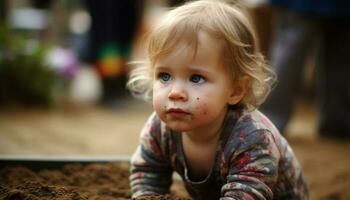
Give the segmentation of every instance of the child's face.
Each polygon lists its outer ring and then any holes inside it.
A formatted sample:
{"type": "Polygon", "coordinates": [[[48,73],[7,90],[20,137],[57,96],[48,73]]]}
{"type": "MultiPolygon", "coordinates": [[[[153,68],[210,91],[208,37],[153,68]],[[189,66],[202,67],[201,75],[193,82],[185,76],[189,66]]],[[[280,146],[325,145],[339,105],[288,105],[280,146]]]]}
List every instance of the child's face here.
{"type": "Polygon", "coordinates": [[[156,63],[154,69],[153,96],[153,105],[156,112],[160,119],[165,122],[168,127],[176,131],[187,132],[205,130],[211,130],[210,128],[221,126],[226,113],[228,104],[234,104],[238,102],[232,101],[233,85],[228,72],[221,63],[221,43],[203,32],[198,33],[199,41],[197,53],[193,59],[191,48],[177,48],[167,56],[165,56],[156,63]]]}

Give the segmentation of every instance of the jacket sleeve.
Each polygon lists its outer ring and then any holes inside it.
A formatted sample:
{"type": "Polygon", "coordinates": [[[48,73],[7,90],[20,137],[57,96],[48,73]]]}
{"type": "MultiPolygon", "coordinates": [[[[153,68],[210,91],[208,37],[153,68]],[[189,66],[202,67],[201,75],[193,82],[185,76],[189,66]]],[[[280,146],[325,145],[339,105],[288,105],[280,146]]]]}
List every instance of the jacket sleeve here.
{"type": "Polygon", "coordinates": [[[241,133],[238,137],[233,138],[238,141],[235,141],[231,144],[236,144],[238,145],[231,147],[236,149],[232,154],[230,161],[230,165],[226,184],[224,184],[221,190],[222,195],[221,200],[242,199],[246,200],[249,199],[273,199],[273,188],[277,180],[278,172],[278,163],[280,158],[280,154],[272,134],[268,131],[264,130],[257,130],[248,134],[241,133]]]}
{"type": "Polygon", "coordinates": [[[164,148],[164,138],[162,139],[161,123],[154,113],[149,119],[143,128],[141,132],[140,143],[136,151],[133,155],[131,159],[131,168],[130,183],[132,194],[132,198],[135,198],[139,196],[150,195],[160,195],[168,193],[172,180],[172,169],[170,163],[165,154],[164,148]]]}

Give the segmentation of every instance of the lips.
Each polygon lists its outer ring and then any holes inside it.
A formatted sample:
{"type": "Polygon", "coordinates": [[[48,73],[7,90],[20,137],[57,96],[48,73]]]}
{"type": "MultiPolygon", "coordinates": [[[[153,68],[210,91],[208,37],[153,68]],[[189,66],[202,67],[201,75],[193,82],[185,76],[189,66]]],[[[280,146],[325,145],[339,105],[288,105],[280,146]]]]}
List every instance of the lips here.
{"type": "Polygon", "coordinates": [[[178,108],[171,108],[172,109],[168,109],[166,112],[166,114],[170,116],[172,118],[179,119],[177,118],[182,118],[186,116],[190,115],[190,113],[178,108]]]}
{"type": "Polygon", "coordinates": [[[183,110],[179,108],[170,108],[172,109],[168,109],[167,112],[168,113],[179,113],[190,114],[184,110],[183,110]]]}

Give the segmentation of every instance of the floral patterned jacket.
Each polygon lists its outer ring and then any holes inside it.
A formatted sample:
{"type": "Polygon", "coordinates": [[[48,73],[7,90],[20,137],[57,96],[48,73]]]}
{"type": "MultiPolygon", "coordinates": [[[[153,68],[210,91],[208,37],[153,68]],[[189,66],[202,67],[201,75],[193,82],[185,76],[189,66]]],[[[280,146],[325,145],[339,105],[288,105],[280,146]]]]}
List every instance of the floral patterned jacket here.
{"type": "Polygon", "coordinates": [[[182,178],[189,194],[195,199],[218,199],[222,200],[237,199],[308,199],[308,188],[303,176],[301,168],[292,150],[287,142],[274,126],[269,119],[257,110],[250,112],[244,110],[240,111],[229,109],[225,119],[216,154],[210,173],[200,181],[190,180],[191,175],[188,169],[184,152],[182,148],[182,135],[166,128],[165,124],[153,113],[141,132],[140,144],[131,160],[131,169],[130,184],[134,198],[140,196],[154,194],[168,194],[172,179],[172,173],[177,172],[182,178]]]}

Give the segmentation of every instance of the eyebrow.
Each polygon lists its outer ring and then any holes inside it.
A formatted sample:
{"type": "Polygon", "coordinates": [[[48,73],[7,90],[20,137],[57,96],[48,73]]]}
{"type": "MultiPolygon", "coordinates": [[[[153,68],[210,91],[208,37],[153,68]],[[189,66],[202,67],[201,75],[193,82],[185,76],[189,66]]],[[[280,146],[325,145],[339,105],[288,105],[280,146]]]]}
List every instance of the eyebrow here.
{"type": "Polygon", "coordinates": [[[170,67],[165,66],[161,65],[157,65],[154,67],[154,71],[169,71],[170,67]]]}
{"type": "Polygon", "coordinates": [[[198,67],[194,66],[196,67],[189,67],[189,71],[196,73],[203,74],[203,73],[206,74],[211,74],[212,72],[208,70],[204,69],[202,68],[204,67],[196,66],[198,67]]]}
{"type": "MultiPolygon", "coordinates": [[[[200,74],[211,74],[212,72],[208,70],[204,69],[202,68],[204,67],[197,66],[193,67],[189,66],[187,68],[191,73],[200,74]]],[[[169,67],[165,65],[157,65],[156,64],[154,72],[155,71],[170,71],[172,70],[171,67],[169,67]]]]}

